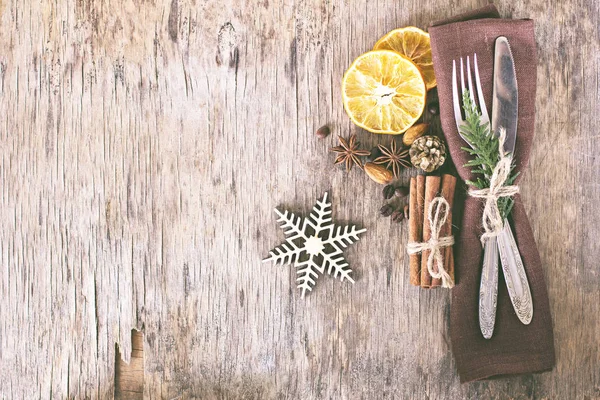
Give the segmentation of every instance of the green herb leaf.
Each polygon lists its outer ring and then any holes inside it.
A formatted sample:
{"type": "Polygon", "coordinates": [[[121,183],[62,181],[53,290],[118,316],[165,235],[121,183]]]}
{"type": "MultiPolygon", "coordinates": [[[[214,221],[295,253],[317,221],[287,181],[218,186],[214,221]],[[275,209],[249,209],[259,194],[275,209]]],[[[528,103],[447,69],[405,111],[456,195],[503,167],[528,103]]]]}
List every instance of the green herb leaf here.
{"type": "MultiPolygon", "coordinates": [[[[478,177],[476,181],[466,181],[467,184],[478,189],[489,188],[490,182],[490,178],[500,158],[498,150],[499,144],[499,140],[491,131],[490,123],[481,123],[481,114],[478,112],[476,104],[472,102],[468,89],[463,92],[463,108],[465,112],[465,124],[459,128],[464,139],[473,147],[460,147],[473,157],[464,166],[470,168],[473,174],[483,175],[483,177],[478,177]]],[[[503,219],[507,217],[512,209],[514,202],[513,198],[500,198],[498,201],[498,208],[503,219]]],[[[504,185],[512,185],[519,173],[513,173],[514,162],[509,176],[504,185]]]]}

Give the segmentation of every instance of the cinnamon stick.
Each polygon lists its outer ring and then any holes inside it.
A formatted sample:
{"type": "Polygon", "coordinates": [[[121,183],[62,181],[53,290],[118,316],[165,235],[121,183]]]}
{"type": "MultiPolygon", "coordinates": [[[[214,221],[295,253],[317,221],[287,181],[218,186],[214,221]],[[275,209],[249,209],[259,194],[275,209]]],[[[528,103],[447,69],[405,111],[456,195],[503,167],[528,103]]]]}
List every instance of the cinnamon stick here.
{"type": "MultiPolygon", "coordinates": [[[[440,230],[440,238],[451,235],[452,233],[452,213],[453,201],[457,178],[452,175],[444,174],[442,177],[440,195],[445,198],[449,205],[447,220],[440,230]]],[[[454,280],[453,271],[453,254],[452,247],[445,247],[442,251],[444,262],[444,268],[454,280]],[[452,265],[452,273],[449,271],[452,265]]],[[[442,279],[432,279],[432,287],[439,287],[442,283],[442,279]]]]}
{"type": "Polygon", "coordinates": [[[448,257],[448,266],[446,269],[448,273],[454,282],[456,281],[455,278],[455,272],[454,274],[455,268],[453,252],[453,247],[449,247],[446,251],[446,257],[448,257]]]}
{"type": "MultiPolygon", "coordinates": [[[[421,242],[422,238],[423,214],[423,208],[425,184],[425,179],[424,175],[420,175],[411,178],[410,183],[409,212],[409,242],[421,242]]],[[[413,254],[409,256],[410,279],[410,283],[415,286],[420,286],[421,254],[413,254]]]]}
{"type": "MultiPolygon", "coordinates": [[[[425,192],[423,209],[424,213],[423,226],[423,236],[422,241],[425,242],[431,238],[431,229],[429,221],[427,217],[430,203],[437,195],[440,189],[441,177],[439,176],[427,176],[425,179],[425,192]]],[[[432,283],[432,279],[427,269],[427,262],[430,251],[426,250],[421,253],[421,280],[420,284],[422,288],[430,288],[432,283]]]]}

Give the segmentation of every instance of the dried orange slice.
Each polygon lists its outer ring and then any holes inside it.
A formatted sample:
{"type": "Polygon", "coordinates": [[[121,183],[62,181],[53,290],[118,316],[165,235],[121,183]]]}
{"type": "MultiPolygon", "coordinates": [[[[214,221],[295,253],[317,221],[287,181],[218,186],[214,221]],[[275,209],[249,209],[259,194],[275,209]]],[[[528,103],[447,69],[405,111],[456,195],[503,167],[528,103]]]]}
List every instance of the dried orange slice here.
{"type": "Polygon", "coordinates": [[[369,51],[358,57],[349,68],[343,77],[342,88],[343,104],[348,115],[355,124],[373,133],[398,134],[402,133],[415,123],[422,113],[425,105],[426,93],[425,83],[419,70],[414,63],[405,57],[393,51],[385,50],[369,51]]]}
{"type": "Polygon", "coordinates": [[[432,58],[429,34],[416,27],[406,27],[391,31],[381,38],[374,46],[374,50],[392,50],[411,59],[419,68],[423,76],[426,86],[428,90],[436,86],[437,84],[434,72],[432,58]]]}

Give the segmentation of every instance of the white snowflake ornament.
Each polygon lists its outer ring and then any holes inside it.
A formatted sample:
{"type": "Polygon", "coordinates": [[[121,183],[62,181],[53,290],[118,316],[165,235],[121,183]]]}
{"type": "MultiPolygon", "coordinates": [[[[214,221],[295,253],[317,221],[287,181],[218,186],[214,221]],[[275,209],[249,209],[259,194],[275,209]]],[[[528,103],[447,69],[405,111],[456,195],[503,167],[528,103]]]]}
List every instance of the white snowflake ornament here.
{"type": "Polygon", "coordinates": [[[350,277],[351,270],[343,256],[342,250],[359,239],[358,234],[366,232],[366,228],[358,230],[353,226],[340,226],[332,224],[331,211],[331,203],[327,201],[327,191],[322,200],[318,200],[309,217],[304,219],[287,211],[281,212],[275,209],[282,227],[287,237],[287,241],[269,252],[270,256],[262,261],[265,262],[272,261],[276,264],[295,264],[298,276],[298,288],[302,290],[302,298],[314,285],[319,273],[323,274],[327,269],[327,273],[335,277],[340,276],[340,280],[347,279],[354,284],[354,280],[350,277]]]}

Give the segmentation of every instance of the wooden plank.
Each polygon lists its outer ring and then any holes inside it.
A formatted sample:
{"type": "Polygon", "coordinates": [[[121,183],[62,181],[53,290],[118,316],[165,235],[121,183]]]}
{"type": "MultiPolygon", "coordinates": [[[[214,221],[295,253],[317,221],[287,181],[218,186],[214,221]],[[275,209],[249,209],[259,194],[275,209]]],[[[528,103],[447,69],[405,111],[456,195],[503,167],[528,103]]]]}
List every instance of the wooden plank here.
{"type": "Polygon", "coordinates": [[[115,342],[127,363],[132,353],[131,328],[144,328],[144,398],[596,398],[600,395],[600,331],[599,214],[594,210],[600,199],[598,150],[599,3],[595,2],[497,2],[502,14],[535,19],[539,58],[536,144],[521,188],[545,266],[556,335],[558,367],[549,374],[459,385],[449,347],[448,332],[449,293],[445,290],[425,291],[409,286],[404,249],[408,229],[379,218],[380,188],[356,170],[349,174],[333,168],[329,150],[338,135],[356,134],[366,147],[390,140],[355,128],[347,119],[340,101],[340,80],[349,63],[390,29],[406,25],[425,26],[431,21],[483,5],[486,1],[298,0],[294,2],[189,0],[58,0],[51,2],[0,0],[0,198],[0,398],[110,398],[115,395],[115,342]],[[260,261],[283,237],[271,209],[281,205],[305,215],[325,190],[332,196],[334,217],[369,229],[360,242],[345,252],[357,278],[354,285],[324,278],[304,301],[294,287],[294,268],[263,265],[260,261]],[[313,131],[327,122],[334,134],[318,141],[313,131]]]}

